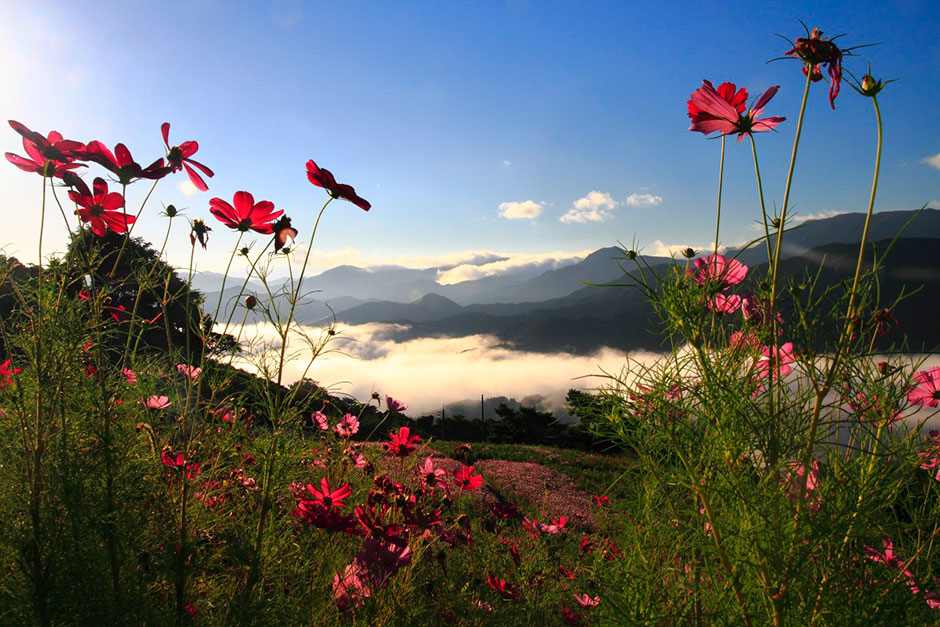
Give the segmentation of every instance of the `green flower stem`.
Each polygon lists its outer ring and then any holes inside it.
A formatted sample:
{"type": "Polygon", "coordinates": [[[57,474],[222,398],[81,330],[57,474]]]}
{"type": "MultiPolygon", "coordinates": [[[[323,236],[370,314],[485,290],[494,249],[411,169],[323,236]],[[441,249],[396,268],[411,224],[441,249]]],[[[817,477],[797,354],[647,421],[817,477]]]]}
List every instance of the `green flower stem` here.
{"type": "Polygon", "coordinates": [[[768,257],[768,262],[772,262],[772,254],[770,242],[769,225],[766,210],[758,158],[754,136],[751,132],[749,135],[751,142],[757,183],[761,210],[765,235],[765,241],[768,257]]]}
{"type": "Polygon", "coordinates": [[[715,237],[714,248],[715,255],[718,255],[719,243],[719,235],[720,217],[722,196],[723,184],[723,171],[725,156],[725,145],[726,135],[721,135],[721,147],[719,171],[718,198],[716,217],[715,237]]]}
{"type": "Polygon", "coordinates": [[[317,216],[305,257],[297,282],[296,290],[291,295],[291,304],[285,328],[282,334],[282,343],[278,368],[277,385],[280,386],[282,379],[284,362],[287,344],[287,337],[291,323],[292,323],[297,301],[300,297],[302,284],[306,268],[307,267],[320,220],[325,210],[333,199],[331,195],[330,197],[322,207],[317,216]]]}
{"type": "MultiPolygon", "coordinates": [[[[143,283],[139,283],[137,293],[129,322],[128,331],[128,337],[121,363],[122,367],[126,367],[126,364],[137,313],[143,292],[150,287],[150,281],[157,266],[154,262],[143,283]]],[[[165,250],[169,237],[172,226],[173,216],[169,216],[169,222],[164,241],[157,256],[157,260],[161,259],[165,250]]]]}
{"type": "MultiPolygon", "coordinates": [[[[115,262],[109,275],[113,277],[126,246],[127,242],[130,238],[133,231],[150,197],[156,186],[159,179],[156,179],[152,185],[135,217],[135,221],[127,230],[121,247],[115,260],[115,262]]],[[[126,225],[126,184],[122,186],[122,197],[125,202],[124,212],[126,225]]]]}
{"type": "MultiPolygon", "coordinates": [[[[253,263],[249,258],[250,269],[248,274],[245,279],[235,300],[235,305],[230,312],[225,325],[221,333],[222,336],[227,332],[234,315],[238,302],[240,302],[242,296],[252,275],[257,274],[256,267],[261,258],[273,241],[272,238],[257,256],[253,263]]],[[[262,283],[266,290],[270,300],[273,301],[273,296],[269,288],[266,280],[262,277],[262,283]]]]}

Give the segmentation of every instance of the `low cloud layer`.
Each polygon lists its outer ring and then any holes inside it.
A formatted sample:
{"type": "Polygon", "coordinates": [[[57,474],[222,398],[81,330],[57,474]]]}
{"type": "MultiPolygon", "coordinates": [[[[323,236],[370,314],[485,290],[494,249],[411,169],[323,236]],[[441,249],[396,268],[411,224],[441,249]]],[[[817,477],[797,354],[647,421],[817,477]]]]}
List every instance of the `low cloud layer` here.
{"type": "MultiPolygon", "coordinates": [[[[391,339],[400,327],[386,324],[368,324],[344,327],[329,346],[337,352],[325,353],[315,360],[306,375],[336,393],[347,394],[361,400],[367,399],[373,391],[389,394],[409,406],[409,415],[416,416],[440,410],[441,405],[470,398],[505,396],[519,399],[540,394],[550,406],[560,409],[569,388],[594,389],[603,385],[602,371],[619,374],[626,357],[621,350],[603,349],[589,356],[520,352],[496,347],[498,340],[492,336],[478,335],[456,338],[424,338],[398,342],[391,339]]],[[[303,350],[303,341],[296,337],[290,345],[295,358],[286,368],[284,382],[299,380],[308,366],[310,350],[303,350]]],[[[246,326],[244,337],[273,341],[276,337],[268,324],[246,326]]],[[[652,363],[658,358],[655,354],[637,353],[630,356],[652,363]]],[[[320,336],[319,329],[307,329],[314,339],[320,336]]],[[[257,372],[259,366],[241,365],[257,372]]]]}
{"type": "Polygon", "coordinates": [[[459,282],[504,274],[508,272],[523,269],[531,270],[533,275],[542,272],[555,269],[580,261],[593,251],[587,250],[573,253],[557,252],[538,254],[519,254],[508,258],[480,264],[463,264],[448,270],[439,272],[436,281],[442,285],[454,284],[459,282]]]}

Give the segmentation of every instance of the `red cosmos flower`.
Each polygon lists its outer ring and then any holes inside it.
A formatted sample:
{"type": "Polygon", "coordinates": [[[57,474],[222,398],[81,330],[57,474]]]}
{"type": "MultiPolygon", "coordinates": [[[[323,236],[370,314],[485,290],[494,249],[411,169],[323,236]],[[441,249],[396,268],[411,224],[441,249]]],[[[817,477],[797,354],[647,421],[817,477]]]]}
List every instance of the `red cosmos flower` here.
{"type": "MultiPolygon", "coordinates": [[[[758,120],[765,106],[779,90],[779,86],[770,87],[764,92],[746,113],[741,113],[738,107],[716,91],[710,82],[704,81],[702,86],[690,95],[689,106],[689,114],[693,122],[689,130],[705,133],[718,132],[724,135],[738,134],[738,142],[743,141],[744,136],[757,132],[769,131],[783,121],[785,117],[774,117],[758,120]],[[696,113],[693,117],[693,107],[696,113]]],[[[737,102],[738,95],[734,95],[733,102],[737,102]]]]}
{"type": "Polygon", "coordinates": [[[187,480],[193,481],[201,472],[199,463],[186,463],[184,453],[179,453],[174,455],[167,449],[163,449],[161,453],[161,459],[163,464],[168,468],[184,472],[187,480]]]}
{"type": "Polygon", "coordinates": [[[940,402],[940,366],[936,366],[927,371],[919,371],[913,375],[914,382],[919,385],[908,393],[907,398],[911,403],[931,407],[937,407],[940,402]]]}
{"type": "MultiPolygon", "coordinates": [[[[688,109],[688,116],[692,122],[691,131],[698,131],[706,135],[719,130],[722,125],[726,124],[726,120],[716,117],[711,113],[702,109],[691,100],[687,101],[688,109]]],[[[744,87],[736,91],[735,83],[725,82],[717,88],[716,93],[736,110],[739,115],[745,112],[748,93],[744,87]]],[[[712,82],[703,79],[703,84],[712,87],[712,82]]]]}
{"type": "Polygon", "coordinates": [[[8,359],[0,365],[0,387],[3,387],[12,383],[12,376],[22,371],[22,368],[14,368],[10,365],[12,360],[8,359]]]}
{"type": "Polygon", "coordinates": [[[331,197],[345,199],[366,211],[371,208],[371,204],[356,194],[353,186],[337,183],[333,175],[329,170],[319,168],[313,160],[309,160],[306,165],[308,180],[313,184],[327,190],[331,197]]]}
{"type": "Polygon", "coordinates": [[[521,592],[518,587],[504,580],[500,579],[496,575],[491,575],[487,581],[488,585],[505,599],[513,601],[517,600],[520,596],[521,592]]]}
{"type": "Polygon", "coordinates": [[[315,488],[312,484],[307,484],[306,489],[313,498],[309,499],[302,497],[302,500],[307,501],[314,505],[321,506],[327,508],[342,508],[345,504],[345,499],[349,497],[353,492],[347,482],[335,489],[331,489],[325,476],[320,483],[320,489],[315,488]]]}
{"type": "Polygon", "coordinates": [[[103,236],[110,230],[120,234],[127,232],[129,226],[135,222],[136,218],[118,210],[124,208],[124,198],[117,192],[108,192],[108,187],[104,179],[98,177],[93,180],[93,193],[79,178],[75,182],[76,190],[69,190],[69,198],[80,207],[75,212],[83,222],[91,224],[91,229],[97,236],[103,236]]]}
{"type": "Polygon", "coordinates": [[[81,142],[63,139],[62,135],[56,131],[51,131],[46,138],[39,133],[29,129],[17,121],[9,120],[10,126],[23,137],[23,144],[29,158],[25,158],[11,153],[5,153],[6,159],[22,170],[29,172],[38,173],[44,176],[61,177],[66,171],[79,167],[84,167],[84,164],[74,163],[74,159],[82,157],[85,147],[81,142]]]}
{"type": "Polygon", "coordinates": [[[187,141],[177,146],[170,147],[168,141],[168,135],[170,127],[170,123],[163,123],[160,128],[168,153],[166,158],[171,172],[175,172],[184,169],[195,187],[201,191],[207,191],[208,187],[199,174],[193,168],[197,168],[210,178],[214,175],[213,171],[206,166],[190,158],[198,149],[198,143],[194,141],[187,141]]]}
{"type": "Polygon", "coordinates": [[[461,465],[460,468],[454,471],[454,475],[457,486],[462,490],[470,491],[474,491],[482,486],[483,480],[482,475],[473,475],[474,466],[461,465]]]}
{"type": "Polygon", "coordinates": [[[265,200],[255,203],[251,193],[244,191],[235,192],[233,200],[234,207],[225,201],[217,197],[210,200],[210,211],[217,219],[230,228],[245,232],[250,229],[262,234],[271,234],[273,230],[273,223],[284,211],[274,211],[274,203],[265,200]]]}
{"type": "Polygon", "coordinates": [[[594,500],[597,505],[603,507],[609,504],[609,496],[601,496],[596,494],[592,496],[594,500]]]}
{"type": "Polygon", "coordinates": [[[420,436],[414,435],[410,435],[410,429],[406,426],[402,426],[397,434],[392,432],[390,435],[390,441],[384,445],[388,454],[402,458],[406,457],[414,451],[421,440],[420,436]]]}
{"type": "Polygon", "coordinates": [[[822,79],[821,65],[826,65],[830,81],[829,99],[832,109],[834,109],[834,101],[839,92],[842,73],[842,58],[845,51],[841,50],[829,39],[822,39],[823,32],[815,27],[809,37],[797,38],[790,51],[786,52],[787,56],[800,59],[804,64],[803,70],[804,76],[811,72],[810,79],[814,82],[822,79]]]}
{"type": "Polygon", "coordinates": [[[165,166],[163,158],[159,158],[145,168],[135,162],[126,146],[122,143],[117,144],[113,153],[101,142],[96,140],[89,143],[85,150],[85,158],[98,164],[115,174],[120,184],[126,185],[139,178],[144,178],[152,180],[158,180],[170,173],[171,169],[165,166]]]}

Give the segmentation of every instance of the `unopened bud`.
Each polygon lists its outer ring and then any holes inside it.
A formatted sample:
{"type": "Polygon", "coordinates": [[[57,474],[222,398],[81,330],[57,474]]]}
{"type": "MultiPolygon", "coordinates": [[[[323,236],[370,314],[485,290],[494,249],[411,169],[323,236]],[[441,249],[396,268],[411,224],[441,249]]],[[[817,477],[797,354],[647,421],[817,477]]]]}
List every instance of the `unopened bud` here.
{"type": "Polygon", "coordinates": [[[686,248],[681,253],[683,257],[690,259],[696,256],[697,252],[691,248],[686,248]]]}
{"type": "Polygon", "coordinates": [[[637,256],[637,252],[634,250],[630,250],[626,251],[626,258],[629,260],[634,260],[637,256]]]}
{"type": "Polygon", "coordinates": [[[254,309],[257,304],[257,298],[253,295],[248,295],[245,299],[245,306],[248,310],[254,309]]]}
{"type": "Polygon", "coordinates": [[[177,215],[178,211],[176,207],[172,204],[166,206],[165,210],[165,214],[169,217],[173,217],[177,215]]]}

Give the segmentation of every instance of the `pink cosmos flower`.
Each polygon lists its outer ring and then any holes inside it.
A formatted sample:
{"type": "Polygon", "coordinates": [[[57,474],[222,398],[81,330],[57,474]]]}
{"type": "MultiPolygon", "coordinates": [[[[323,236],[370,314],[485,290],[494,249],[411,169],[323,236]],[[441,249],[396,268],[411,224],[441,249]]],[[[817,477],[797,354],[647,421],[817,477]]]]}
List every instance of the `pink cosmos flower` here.
{"type": "Polygon", "coordinates": [[[175,367],[180,373],[194,380],[199,376],[202,370],[198,367],[194,367],[186,364],[179,364],[175,367]]]}
{"type": "Polygon", "coordinates": [[[779,347],[774,346],[772,347],[764,346],[761,351],[761,356],[756,363],[757,377],[761,379],[771,376],[775,381],[778,376],[786,376],[793,370],[789,364],[794,362],[792,342],[788,342],[779,347]]]}
{"type": "Polygon", "coordinates": [[[438,485],[446,476],[446,472],[442,469],[434,467],[433,461],[433,455],[429,455],[425,460],[423,465],[418,470],[423,482],[427,485],[432,487],[438,485]]]}
{"type": "Polygon", "coordinates": [[[890,537],[886,535],[883,538],[883,551],[878,551],[867,545],[864,546],[866,556],[870,559],[878,563],[882,563],[889,568],[897,571],[908,579],[908,584],[916,595],[918,591],[916,585],[913,580],[913,573],[907,569],[909,562],[904,562],[895,556],[893,549],[893,543],[890,537]]]}
{"type": "Polygon", "coordinates": [[[709,309],[723,315],[731,314],[738,310],[742,302],[742,298],[737,295],[727,295],[719,293],[709,299],[708,304],[709,309]]]}
{"type": "Polygon", "coordinates": [[[586,592],[582,594],[574,594],[573,596],[577,603],[583,607],[594,607],[599,605],[600,601],[599,596],[590,597],[586,592]]]}
{"type": "Polygon", "coordinates": [[[255,203],[253,195],[245,191],[235,192],[233,199],[234,206],[218,197],[210,199],[210,211],[217,219],[230,228],[244,232],[250,229],[262,234],[271,234],[273,230],[273,223],[284,211],[275,211],[273,203],[265,200],[255,203]]]}
{"type": "Polygon", "coordinates": [[[388,411],[393,412],[404,412],[407,408],[404,404],[387,395],[385,396],[388,411]]]}
{"type": "Polygon", "coordinates": [[[146,399],[143,403],[146,407],[153,409],[164,409],[169,408],[171,404],[167,396],[161,396],[155,395],[146,399]]]}
{"type": "Polygon", "coordinates": [[[416,449],[418,444],[421,440],[420,436],[414,435],[410,435],[410,429],[406,426],[402,426],[397,434],[391,433],[389,442],[384,444],[388,454],[394,456],[403,458],[408,456],[416,449]]]}
{"type": "Polygon", "coordinates": [[[122,373],[126,379],[128,383],[134,383],[137,381],[137,377],[133,370],[127,368],[123,368],[122,373]]]}
{"type": "Polygon", "coordinates": [[[10,365],[12,360],[8,359],[0,365],[0,388],[13,383],[12,376],[22,371],[22,368],[14,368],[10,365]]]}
{"type": "Polygon", "coordinates": [[[334,602],[340,610],[351,612],[365,603],[365,599],[371,596],[371,590],[367,582],[369,572],[360,564],[353,562],[344,569],[342,575],[336,574],[333,579],[333,596],[334,602]]]}
{"type": "MultiPolygon", "coordinates": [[[[717,126],[723,125],[726,121],[702,109],[691,100],[687,101],[689,117],[692,121],[691,131],[698,131],[707,135],[718,130],[717,126]]],[[[742,88],[737,91],[734,83],[724,82],[717,88],[716,93],[740,114],[744,113],[748,96],[746,89],[742,88]]],[[[712,82],[703,79],[703,84],[713,88],[712,82]]]]}
{"type": "Polygon", "coordinates": [[[311,415],[311,419],[313,423],[321,430],[327,430],[329,427],[328,423],[328,419],[326,415],[320,411],[316,411],[311,415]]]}
{"type": "Polygon", "coordinates": [[[553,534],[557,534],[562,532],[566,525],[566,517],[560,517],[552,520],[551,524],[545,523],[541,523],[536,519],[529,520],[528,518],[523,519],[522,527],[528,530],[541,533],[553,534]]]}
{"type": "Polygon", "coordinates": [[[357,418],[347,413],[342,418],[338,424],[333,429],[340,437],[350,437],[358,432],[359,428],[359,422],[357,418]]]}
{"type": "Polygon", "coordinates": [[[744,280],[748,270],[747,266],[734,259],[727,260],[722,254],[712,254],[707,257],[694,260],[694,268],[689,269],[688,274],[695,282],[701,285],[716,284],[720,290],[726,290],[729,286],[739,283],[744,280]]]}
{"type": "Polygon", "coordinates": [[[819,496],[815,492],[819,482],[819,467],[818,460],[813,460],[808,474],[802,463],[797,461],[792,461],[787,463],[789,470],[783,483],[787,491],[787,498],[791,500],[798,500],[802,491],[804,499],[808,500],[809,506],[812,511],[816,511],[820,508],[819,496]]]}
{"type": "Polygon", "coordinates": [[[925,439],[926,447],[919,454],[922,461],[920,468],[924,470],[930,470],[937,468],[936,480],[940,482],[940,431],[936,430],[931,430],[925,439]]]}
{"type": "Polygon", "coordinates": [[[461,490],[474,491],[482,486],[483,480],[482,475],[473,475],[474,466],[461,465],[461,467],[455,470],[454,473],[456,484],[461,490]]]}
{"type": "Polygon", "coordinates": [[[122,210],[125,202],[120,193],[108,191],[108,186],[104,179],[98,177],[93,180],[93,192],[89,190],[81,179],[77,179],[76,189],[68,191],[69,198],[79,206],[75,212],[83,222],[90,223],[92,231],[99,236],[103,236],[110,230],[118,234],[127,232],[129,226],[136,221],[136,217],[128,215],[122,210]]]}
{"type": "Polygon", "coordinates": [[[309,160],[306,165],[307,175],[308,179],[313,185],[321,187],[327,190],[331,197],[344,199],[349,201],[367,212],[371,207],[370,203],[357,195],[353,187],[349,185],[337,183],[332,173],[328,170],[319,168],[313,160],[309,160]]]}
{"type": "Polygon", "coordinates": [[[208,186],[194,168],[198,168],[202,173],[211,178],[215,174],[208,167],[192,159],[191,156],[197,152],[199,147],[197,141],[187,141],[177,146],[170,147],[168,141],[168,135],[170,127],[170,123],[162,123],[161,131],[168,153],[166,158],[172,173],[184,168],[193,185],[201,191],[208,191],[208,186]]]}
{"type": "Polygon", "coordinates": [[[924,405],[928,407],[937,407],[940,402],[940,366],[936,366],[926,371],[920,371],[914,374],[913,378],[917,386],[908,393],[907,398],[911,403],[919,405],[924,405]]]}
{"type": "Polygon", "coordinates": [[[703,80],[703,85],[689,96],[689,114],[693,122],[689,130],[705,133],[719,132],[724,135],[738,134],[738,142],[743,141],[744,136],[756,132],[769,131],[786,119],[782,117],[758,119],[765,106],[779,90],[779,86],[770,87],[763,93],[747,112],[741,113],[739,108],[716,91],[710,82],[703,80]],[[697,113],[693,117],[693,107],[697,113]]]}

